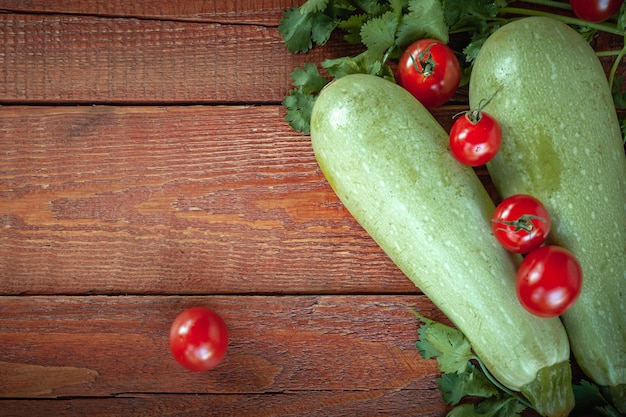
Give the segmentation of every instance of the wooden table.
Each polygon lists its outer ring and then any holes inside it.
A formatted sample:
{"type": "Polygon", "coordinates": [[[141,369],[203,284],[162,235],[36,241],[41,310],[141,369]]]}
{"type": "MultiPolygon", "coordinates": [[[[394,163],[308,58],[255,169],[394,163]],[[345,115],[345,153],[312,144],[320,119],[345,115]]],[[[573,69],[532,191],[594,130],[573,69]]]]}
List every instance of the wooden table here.
{"type": "MultiPolygon", "coordinates": [[[[0,309],[0,416],[154,415],[209,416],[445,416],[447,409],[436,386],[437,363],[423,360],[415,347],[418,324],[411,308],[440,321],[446,319],[400,272],[344,209],[318,169],[308,138],[289,129],[280,104],[291,85],[290,73],[301,64],[348,54],[339,38],[305,55],[293,55],[286,50],[276,27],[284,10],[301,4],[300,0],[228,1],[45,1],[0,0],[0,40],[0,309]],[[213,308],[225,318],[231,334],[228,356],[216,369],[202,374],[185,371],[170,355],[167,334],[176,314],[193,305],[213,308]]],[[[447,129],[452,115],[467,107],[462,91],[451,104],[435,112],[447,129]]]]}

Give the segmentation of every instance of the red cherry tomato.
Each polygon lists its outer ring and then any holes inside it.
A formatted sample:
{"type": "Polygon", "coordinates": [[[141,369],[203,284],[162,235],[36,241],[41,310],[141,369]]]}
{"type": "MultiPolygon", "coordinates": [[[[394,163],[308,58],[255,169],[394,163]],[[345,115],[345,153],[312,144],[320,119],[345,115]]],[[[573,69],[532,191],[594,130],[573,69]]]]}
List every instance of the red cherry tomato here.
{"type": "Polygon", "coordinates": [[[228,342],[228,332],[224,321],[217,313],[207,308],[195,307],[184,311],[177,316],[171,326],[169,336],[171,352],[178,363],[187,369],[198,372],[210,370],[219,364],[226,354],[228,342]]]}
{"type": "Polygon", "coordinates": [[[457,119],[451,128],[449,138],[451,151],[457,160],[464,164],[472,166],[484,165],[494,157],[500,148],[502,138],[502,134],[500,126],[497,120],[487,113],[478,110],[466,112],[464,116],[457,119]]]}
{"type": "Polygon", "coordinates": [[[518,270],[516,284],[517,296],[523,307],[533,314],[542,317],[553,317],[561,315],[573,305],[579,296],[582,286],[582,270],[578,261],[572,253],[561,247],[548,245],[538,248],[526,255],[518,270]]]}
{"type": "Polygon", "coordinates": [[[537,199],[529,195],[523,194],[517,194],[505,198],[496,208],[493,215],[491,224],[493,233],[496,238],[507,250],[517,253],[527,253],[541,246],[545,241],[550,231],[551,225],[551,219],[548,211],[542,203],[537,199]]]}
{"type": "Polygon", "coordinates": [[[622,0],[570,0],[570,4],[574,13],[581,19],[591,22],[600,22],[608,19],[618,12],[624,1],[622,0]]]}
{"type": "Polygon", "coordinates": [[[446,102],[454,95],[460,84],[461,74],[460,64],[453,51],[443,42],[432,39],[422,39],[413,43],[405,50],[398,63],[398,83],[407,90],[427,108],[434,108],[446,102]]]}

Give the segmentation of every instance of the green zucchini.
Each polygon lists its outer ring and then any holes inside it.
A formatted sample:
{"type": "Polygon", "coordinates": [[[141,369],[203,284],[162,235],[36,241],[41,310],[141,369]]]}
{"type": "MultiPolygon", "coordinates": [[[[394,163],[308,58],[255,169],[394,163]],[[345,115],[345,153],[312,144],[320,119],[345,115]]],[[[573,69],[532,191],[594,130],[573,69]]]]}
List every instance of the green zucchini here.
{"type": "Polygon", "coordinates": [[[523,392],[540,413],[549,416],[566,416],[573,406],[569,344],[560,319],[540,319],[525,311],[517,301],[514,282],[519,259],[502,248],[491,234],[490,217],[494,210],[494,204],[473,170],[457,162],[447,148],[447,133],[424,107],[402,88],[384,79],[370,75],[356,74],[343,77],[326,86],[317,99],[312,112],[311,139],[316,158],[326,178],[347,209],[413,283],[422,290],[470,341],[476,354],[499,381],[511,389],[523,392]]]}
{"type": "Polygon", "coordinates": [[[494,33],[484,44],[475,62],[470,83],[470,106],[477,106],[481,100],[495,96],[484,110],[499,120],[504,135],[500,152],[487,166],[496,187],[502,197],[517,193],[531,194],[543,201],[553,217],[551,242],[569,249],[579,258],[583,271],[583,289],[577,302],[563,317],[575,358],[587,376],[599,385],[610,387],[616,397],[626,398],[626,162],[620,129],[605,71],[591,47],[578,33],[566,25],[545,17],[530,17],[507,24],[494,33]]]}

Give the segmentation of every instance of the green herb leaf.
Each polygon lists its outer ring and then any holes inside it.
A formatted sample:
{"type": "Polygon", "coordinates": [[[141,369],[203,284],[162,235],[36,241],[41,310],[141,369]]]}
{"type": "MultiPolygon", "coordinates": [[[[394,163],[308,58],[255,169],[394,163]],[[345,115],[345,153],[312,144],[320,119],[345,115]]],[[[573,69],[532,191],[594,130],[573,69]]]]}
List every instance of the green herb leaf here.
{"type": "Polygon", "coordinates": [[[395,43],[395,36],[398,25],[398,20],[396,16],[393,12],[389,11],[376,18],[369,19],[361,28],[360,35],[363,43],[368,49],[372,55],[384,55],[395,43]]]}
{"type": "Polygon", "coordinates": [[[332,18],[321,12],[304,12],[299,8],[294,8],[285,12],[279,24],[278,29],[282,36],[287,49],[292,52],[306,52],[313,47],[313,41],[318,45],[322,45],[326,43],[337,24],[332,18]]]}
{"type": "Polygon", "coordinates": [[[328,5],[329,0],[308,0],[300,6],[301,13],[310,13],[321,12],[325,11],[328,5]]]}
{"type": "Polygon", "coordinates": [[[346,32],[344,38],[348,43],[353,44],[358,44],[362,43],[361,34],[360,34],[362,25],[366,22],[368,18],[368,14],[358,14],[356,15],[351,15],[348,19],[340,21],[337,26],[340,30],[341,29],[346,32]]]}
{"type": "Polygon", "coordinates": [[[444,11],[445,19],[451,30],[466,29],[470,28],[474,31],[480,32],[485,30],[488,22],[496,17],[498,12],[498,6],[495,1],[472,0],[444,0],[444,11]]]}
{"type": "Polygon", "coordinates": [[[303,68],[296,69],[291,75],[295,86],[301,87],[301,92],[308,94],[318,93],[328,82],[326,78],[320,75],[316,66],[311,63],[306,63],[303,68]]]}
{"type": "Polygon", "coordinates": [[[322,62],[322,66],[327,70],[329,74],[336,78],[340,78],[350,74],[361,73],[375,75],[380,75],[383,68],[383,65],[380,57],[372,53],[368,50],[354,57],[346,57],[334,59],[328,59],[322,62]]]}
{"type": "Polygon", "coordinates": [[[443,395],[443,399],[447,404],[454,405],[458,404],[464,396],[472,396],[484,398],[488,398],[499,394],[498,390],[489,380],[482,371],[478,369],[470,363],[464,373],[458,373],[444,374],[437,380],[440,390],[443,395]]]}
{"type": "Polygon", "coordinates": [[[290,126],[295,130],[306,134],[310,134],[310,122],[312,110],[317,96],[303,93],[301,88],[291,90],[288,96],[286,96],[282,103],[286,110],[285,120],[289,122],[290,126]]]}
{"type": "Polygon", "coordinates": [[[439,0],[410,0],[408,4],[408,12],[403,17],[398,29],[397,34],[396,44],[400,49],[404,49],[412,42],[418,39],[425,38],[432,38],[437,39],[445,43],[449,42],[448,26],[445,20],[443,7],[439,0]]]}
{"type": "Polygon", "coordinates": [[[526,409],[526,406],[519,402],[517,398],[513,396],[507,397],[493,397],[480,402],[475,409],[480,416],[487,417],[520,417],[522,412],[526,409]]]}
{"type": "Polygon", "coordinates": [[[460,331],[449,326],[425,318],[418,313],[414,313],[425,323],[418,331],[420,339],[416,344],[420,352],[425,359],[436,357],[440,370],[445,373],[461,373],[465,372],[469,362],[476,357],[472,351],[470,343],[460,331]]]}

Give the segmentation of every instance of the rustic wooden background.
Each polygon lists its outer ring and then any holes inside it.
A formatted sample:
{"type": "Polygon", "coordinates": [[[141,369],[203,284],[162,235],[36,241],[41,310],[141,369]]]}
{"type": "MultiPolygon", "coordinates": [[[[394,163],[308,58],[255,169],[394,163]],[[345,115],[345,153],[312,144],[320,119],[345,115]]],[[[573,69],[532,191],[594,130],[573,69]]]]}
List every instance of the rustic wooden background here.
{"type": "MultiPolygon", "coordinates": [[[[338,38],[306,55],[293,55],[286,50],[276,28],[284,10],[301,4],[300,0],[196,1],[0,0],[0,398],[0,416],[97,415],[152,416],[445,416],[447,410],[436,387],[437,364],[421,359],[414,345],[418,324],[410,309],[442,321],[442,314],[405,278],[343,208],[318,169],[307,137],[290,130],[280,104],[291,85],[290,72],[303,64],[350,53],[338,38]],[[216,370],[201,374],[185,371],[170,356],[167,336],[170,323],[179,312],[194,305],[212,307],[225,318],[231,334],[228,356],[216,370]]],[[[446,129],[455,113],[467,107],[462,90],[452,103],[435,112],[446,129]]]]}

